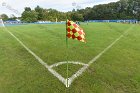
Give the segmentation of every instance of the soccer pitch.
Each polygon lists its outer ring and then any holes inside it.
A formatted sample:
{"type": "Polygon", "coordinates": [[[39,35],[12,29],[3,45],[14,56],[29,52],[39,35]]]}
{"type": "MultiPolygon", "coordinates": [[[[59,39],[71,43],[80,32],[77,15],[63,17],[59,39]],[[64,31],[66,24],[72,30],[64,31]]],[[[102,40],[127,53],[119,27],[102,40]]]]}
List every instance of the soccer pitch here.
{"type": "MultiPolygon", "coordinates": [[[[86,39],[87,43],[82,43],[78,41],[70,39],[68,41],[68,50],[66,47],[66,33],[65,29],[66,29],[64,24],[56,24],[40,25],[34,24],[19,26],[11,26],[4,28],[0,26],[0,93],[66,93],[68,90],[68,93],[140,93],[140,63],[139,65],[140,57],[140,25],[129,24],[113,23],[90,23],[87,25],[82,23],[81,26],[84,30],[86,34],[86,39]],[[7,32],[7,28],[11,32],[21,41],[32,51],[39,57],[48,65],[50,66],[57,63],[62,62],[70,61],[79,62],[85,64],[87,64],[103,51],[107,48],[109,49],[103,53],[94,63],[90,64],[88,68],[78,77],[74,79],[74,80],[70,86],[67,91],[66,86],[47,69],[36,60],[34,56],[29,53],[20,43],[7,32]],[[114,42],[117,38],[118,40],[114,42]],[[109,45],[114,44],[111,46],[109,45]]],[[[62,76],[62,77],[66,78],[67,75],[66,70],[66,64],[61,64],[52,68],[62,76]]],[[[76,73],[79,69],[83,67],[83,65],[77,64],[69,64],[69,77],[76,73]]]]}

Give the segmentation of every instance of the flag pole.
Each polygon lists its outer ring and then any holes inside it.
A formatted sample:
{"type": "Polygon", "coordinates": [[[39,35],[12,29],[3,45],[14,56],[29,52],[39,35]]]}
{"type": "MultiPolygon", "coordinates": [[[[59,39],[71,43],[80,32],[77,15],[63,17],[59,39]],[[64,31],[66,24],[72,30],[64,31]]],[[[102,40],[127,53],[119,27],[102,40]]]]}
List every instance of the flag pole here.
{"type": "Polygon", "coordinates": [[[67,28],[67,19],[66,21],[66,55],[67,67],[67,73],[66,71],[67,75],[67,77],[66,81],[67,79],[66,84],[67,82],[66,87],[68,88],[69,86],[68,81],[68,76],[69,78],[68,74],[69,76],[68,70],[69,72],[68,59],[68,52],[67,54],[68,48],[68,40],[67,33],[68,35],[67,28]]]}

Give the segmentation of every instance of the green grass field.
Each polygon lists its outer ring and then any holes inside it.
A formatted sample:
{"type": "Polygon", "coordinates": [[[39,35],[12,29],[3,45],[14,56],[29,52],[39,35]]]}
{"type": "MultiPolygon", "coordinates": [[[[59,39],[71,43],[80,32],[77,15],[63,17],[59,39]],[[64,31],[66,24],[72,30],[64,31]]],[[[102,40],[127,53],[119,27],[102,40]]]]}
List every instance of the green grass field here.
{"type": "MultiPolygon", "coordinates": [[[[68,61],[78,61],[83,63],[87,63],[91,60],[108,46],[117,38],[121,35],[131,27],[133,27],[129,32],[104,54],[84,72],[81,76],[74,80],[74,81],[70,87],[68,93],[140,93],[140,25],[127,24],[111,23],[89,23],[89,25],[83,24],[81,26],[84,30],[86,34],[86,39],[87,43],[83,43],[75,40],[69,39],[68,42],[68,49],[66,48],[65,33],[65,25],[61,24],[39,25],[35,25],[11,26],[6,28],[13,33],[17,37],[29,48],[49,65],[51,65],[55,63],[62,62],[67,60],[67,53],[68,55],[68,61]]],[[[5,28],[0,27],[0,93],[66,93],[67,89],[63,83],[62,83],[55,77],[43,66],[29,53],[5,30],[5,28]]],[[[56,71],[66,78],[66,64],[54,68],[56,71]]],[[[75,73],[82,65],[77,65],[69,64],[69,76],[75,73]]]]}

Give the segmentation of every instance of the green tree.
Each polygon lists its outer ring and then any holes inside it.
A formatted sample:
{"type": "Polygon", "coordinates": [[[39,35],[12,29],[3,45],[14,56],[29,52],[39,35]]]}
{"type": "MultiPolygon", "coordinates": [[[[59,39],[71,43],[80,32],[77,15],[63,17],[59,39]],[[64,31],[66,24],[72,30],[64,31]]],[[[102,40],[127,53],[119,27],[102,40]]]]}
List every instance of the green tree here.
{"type": "Polygon", "coordinates": [[[46,20],[46,15],[47,11],[39,6],[38,5],[35,9],[35,10],[38,14],[37,13],[38,17],[37,19],[40,20],[46,20]]]}
{"type": "Polygon", "coordinates": [[[71,19],[74,21],[84,21],[83,15],[78,13],[79,12],[75,12],[71,14],[71,19]]]}
{"type": "Polygon", "coordinates": [[[33,10],[29,11],[25,9],[25,10],[22,14],[22,19],[21,17],[22,21],[31,23],[32,22],[37,22],[38,14],[37,12],[33,10]]]}
{"type": "Polygon", "coordinates": [[[29,7],[25,7],[25,11],[31,11],[31,8],[29,7]]]}
{"type": "Polygon", "coordinates": [[[8,16],[6,14],[2,14],[0,15],[1,19],[3,19],[4,21],[8,20],[8,16]]]}

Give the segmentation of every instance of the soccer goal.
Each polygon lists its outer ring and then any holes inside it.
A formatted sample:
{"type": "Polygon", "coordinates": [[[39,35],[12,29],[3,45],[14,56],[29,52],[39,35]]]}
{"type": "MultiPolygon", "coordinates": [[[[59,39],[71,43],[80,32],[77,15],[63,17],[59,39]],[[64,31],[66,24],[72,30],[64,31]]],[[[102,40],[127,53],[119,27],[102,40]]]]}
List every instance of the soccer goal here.
{"type": "Polygon", "coordinates": [[[0,27],[5,27],[4,23],[2,19],[0,19],[0,27]]]}

